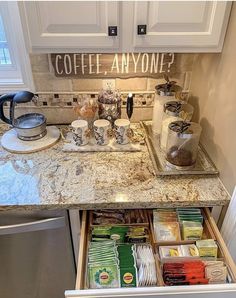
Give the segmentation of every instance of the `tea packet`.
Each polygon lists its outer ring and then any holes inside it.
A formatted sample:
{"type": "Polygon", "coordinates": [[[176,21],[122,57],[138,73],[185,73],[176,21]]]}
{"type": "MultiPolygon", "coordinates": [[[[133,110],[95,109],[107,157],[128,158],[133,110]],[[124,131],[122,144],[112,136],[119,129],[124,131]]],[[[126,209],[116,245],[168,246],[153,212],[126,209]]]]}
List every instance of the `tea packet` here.
{"type": "Polygon", "coordinates": [[[216,259],[217,258],[218,248],[216,242],[212,239],[205,239],[207,240],[202,240],[196,241],[196,245],[198,249],[200,257],[212,258],[216,259]]]}
{"type": "Polygon", "coordinates": [[[181,240],[180,233],[179,225],[178,222],[158,222],[154,223],[154,230],[157,242],[158,241],[177,241],[181,240]]]}
{"type": "Polygon", "coordinates": [[[177,246],[161,246],[159,247],[159,251],[161,259],[168,258],[172,258],[181,257],[183,256],[182,252],[181,247],[180,245],[175,245],[177,246]]]}
{"type": "Polygon", "coordinates": [[[136,287],[137,285],[137,271],[135,259],[134,254],[133,245],[129,244],[118,245],[118,250],[120,265],[120,277],[121,287],[136,287]]]}
{"type": "Polygon", "coordinates": [[[182,229],[183,239],[186,240],[200,240],[202,237],[203,231],[203,227],[201,223],[200,222],[184,221],[182,223],[182,229]]]}
{"type": "Polygon", "coordinates": [[[197,248],[196,245],[192,244],[188,245],[181,245],[182,255],[185,257],[199,257],[199,253],[197,248]]]}
{"type": "Polygon", "coordinates": [[[134,251],[136,262],[137,269],[138,273],[138,286],[155,286],[157,283],[157,275],[155,261],[153,252],[152,247],[148,244],[138,244],[134,245],[134,251]]]}
{"type": "Polygon", "coordinates": [[[89,285],[91,289],[102,288],[113,288],[120,287],[119,271],[118,267],[119,266],[115,264],[111,265],[94,265],[90,264],[89,267],[89,285]]]}

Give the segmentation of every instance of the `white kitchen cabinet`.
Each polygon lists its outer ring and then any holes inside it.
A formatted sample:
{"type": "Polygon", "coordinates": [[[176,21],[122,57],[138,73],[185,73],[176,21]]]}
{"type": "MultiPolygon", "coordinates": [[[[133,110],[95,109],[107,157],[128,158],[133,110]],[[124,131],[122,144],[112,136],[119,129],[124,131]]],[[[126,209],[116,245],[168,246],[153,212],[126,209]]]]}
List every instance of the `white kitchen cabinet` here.
{"type": "MultiPolygon", "coordinates": [[[[205,222],[209,236],[217,241],[221,257],[224,259],[232,278],[232,283],[224,284],[193,285],[191,286],[174,286],[170,287],[161,285],[154,287],[121,288],[101,289],[87,289],[87,250],[90,232],[90,215],[88,211],[83,211],[81,227],[81,232],[79,254],[78,261],[77,276],[75,290],[69,290],[65,292],[65,298],[79,298],[84,297],[89,298],[93,297],[96,298],[107,297],[111,298],[116,297],[125,297],[134,298],[138,297],[143,298],[147,297],[170,298],[178,297],[189,298],[236,298],[236,268],[222,237],[212,216],[208,208],[204,208],[203,211],[205,222]]],[[[161,274],[161,269],[157,270],[157,274],[161,274]]],[[[159,262],[157,261],[157,267],[159,262]]]]}
{"type": "Polygon", "coordinates": [[[223,1],[28,1],[19,3],[26,38],[30,50],[34,52],[107,52],[209,52],[217,52],[221,51],[227,26],[231,6],[231,2],[223,1]],[[108,26],[117,26],[118,30],[117,36],[108,36],[108,26]],[[140,36],[137,31],[138,25],[146,25],[146,34],[140,36]]]}
{"type": "Polygon", "coordinates": [[[171,49],[174,52],[214,52],[221,51],[223,43],[228,20],[231,3],[220,1],[142,1],[134,3],[133,16],[133,46],[135,50],[153,51],[158,48],[162,51],[167,51],[171,49]],[[137,35],[137,25],[146,25],[146,35],[137,35]]]}
{"type": "MultiPolygon", "coordinates": [[[[95,52],[102,48],[105,51],[119,51],[120,39],[116,36],[108,36],[108,26],[115,26],[119,27],[119,3],[115,1],[26,1],[19,4],[21,12],[21,16],[29,46],[32,51],[45,52],[49,52],[66,51],[70,49],[77,52],[84,51],[95,52]]],[[[121,33],[118,30],[118,35],[121,33]]]]}

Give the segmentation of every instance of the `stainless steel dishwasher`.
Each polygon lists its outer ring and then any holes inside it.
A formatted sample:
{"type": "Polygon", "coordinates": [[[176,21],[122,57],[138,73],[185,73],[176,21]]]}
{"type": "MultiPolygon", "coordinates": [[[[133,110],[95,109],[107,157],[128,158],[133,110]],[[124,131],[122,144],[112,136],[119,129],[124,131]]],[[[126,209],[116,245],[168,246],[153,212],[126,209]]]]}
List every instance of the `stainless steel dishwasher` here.
{"type": "Polygon", "coordinates": [[[0,297],[5,298],[64,298],[64,290],[74,288],[75,282],[75,265],[69,218],[68,212],[64,210],[50,211],[47,210],[43,211],[12,211],[0,213],[0,297]]]}

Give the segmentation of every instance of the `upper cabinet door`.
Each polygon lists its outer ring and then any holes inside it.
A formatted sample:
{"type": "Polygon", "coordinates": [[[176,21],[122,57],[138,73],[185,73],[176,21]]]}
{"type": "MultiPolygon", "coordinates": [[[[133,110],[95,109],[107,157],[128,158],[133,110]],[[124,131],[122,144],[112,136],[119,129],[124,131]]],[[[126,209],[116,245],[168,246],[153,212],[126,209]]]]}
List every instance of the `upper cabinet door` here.
{"type": "Polygon", "coordinates": [[[161,51],[186,52],[217,52],[221,51],[228,20],[231,4],[230,2],[220,1],[148,1],[134,2],[133,19],[134,24],[133,37],[133,46],[134,50],[138,51],[142,50],[147,51],[153,51],[157,49],[161,51]],[[138,35],[137,28],[138,25],[146,25],[146,35],[138,35]]]}
{"type": "Polygon", "coordinates": [[[97,52],[101,49],[107,49],[110,51],[119,51],[119,7],[120,3],[113,1],[28,1],[30,2],[19,3],[21,11],[24,28],[27,33],[27,40],[32,51],[42,51],[46,52],[67,51],[71,49],[73,51],[82,51],[97,52]],[[108,26],[118,26],[118,36],[108,36],[108,26]]]}
{"type": "Polygon", "coordinates": [[[24,30],[29,47],[34,52],[119,52],[200,52],[219,52],[222,48],[230,11],[231,3],[223,1],[105,1],[20,1],[19,4],[24,30]],[[117,26],[117,36],[108,36],[108,26],[117,26]],[[146,34],[138,36],[138,25],[146,25],[146,34]]]}

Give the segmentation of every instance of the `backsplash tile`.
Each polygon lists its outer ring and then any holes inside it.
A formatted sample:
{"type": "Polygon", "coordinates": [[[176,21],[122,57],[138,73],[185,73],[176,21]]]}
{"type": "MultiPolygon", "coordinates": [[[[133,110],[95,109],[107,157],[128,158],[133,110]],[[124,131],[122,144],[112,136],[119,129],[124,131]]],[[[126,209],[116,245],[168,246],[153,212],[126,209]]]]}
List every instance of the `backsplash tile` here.
{"type": "Polygon", "coordinates": [[[117,78],[116,81],[116,87],[118,90],[125,91],[140,91],[147,90],[147,78],[135,78],[121,79],[117,78]]]}
{"type": "Polygon", "coordinates": [[[104,80],[100,79],[72,79],[72,90],[75,91],[94,91],[101,90],[103,86],[102,81],[104,80]]]}
{"type": "MultiPolygon", "coordinates": [[[[86,99],[98,99],[98,93],[86,93],[82,92],[84,93],[38,93],[37,100],[36,102],[27,103],[27,106],[57,106],[61,107],[76,106],[81,103],[86,99]]],[[[155,93],[153,92],[138,92],[133,94],[134,96],[134,106],[137,107],[152,107],[153,105],[154,97],[155,93]]],[[[122,106],[126,106],[126,102],[128,95],[129,92],[121,92],[122,106]]],[[[23,107],[25,104],[20,105],[23,107]]]]}

